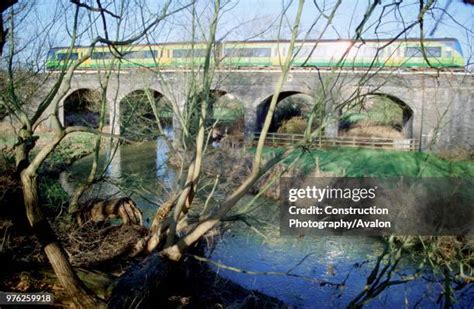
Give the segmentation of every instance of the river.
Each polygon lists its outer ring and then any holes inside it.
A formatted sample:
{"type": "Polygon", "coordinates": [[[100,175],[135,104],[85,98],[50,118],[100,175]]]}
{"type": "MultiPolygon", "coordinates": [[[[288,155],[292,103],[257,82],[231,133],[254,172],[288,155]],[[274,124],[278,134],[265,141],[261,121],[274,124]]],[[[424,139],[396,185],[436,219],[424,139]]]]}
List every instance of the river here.
{"type": "MultiPolygon", "coordinates": [[[[207,253],[207,258],[217,263],[243,270],[257,272],[256,274],[249,274],[227,269],[211,264],[211,268],[219,275],[249,289],[256,290],[277,298],[290,305],[302,308],[344,307],[362,290],[379,254],[383,251],[384,244],[379,238],[342,236],[297,238],[291,237],[280,237],[278,227],[278,204],[272,200],[260,199],[256,203],[259,207],[253,212],[251,222],[258,230],[251,229],[243,222],[234,223],[219,239],[213,250],[207,253]],[[340,287],[320,282],[343,283],[340,287]]],[[[161,140],[131,146],[122,146],[118,149],[114,158],[106,169],[107,181],[102,181],[88,194],[101,196],[128,195],[132,197],[143,212],[145,224],[149,224],[157,208],[162,202],[163,193],[174,187],[177,172],[166,164],[168,146],[161,140]]],[[[407,283],[389,287],[367,305],[368,308],[426,308],[436,306],[442,287],[435,279],[439,279],[427,271],[423,277],[407,283]]],[[[458,299],[457,308],[473,308],[471,302],[474,298],[474,288],[470,285],[455,292],[458,299]]],[[[87,157],[72,165],[72,179],[78,179],[86,176],[92,159],[87,157]]],[[[418,262],[407,258],[399,267],[399,273],[406,275],[413,272],[418,262]]],[[[254,196],[246,196],[240,203],[241,208],[254,196]]],[[[107,154],[101,156],[103,163],[107,154]]]]}

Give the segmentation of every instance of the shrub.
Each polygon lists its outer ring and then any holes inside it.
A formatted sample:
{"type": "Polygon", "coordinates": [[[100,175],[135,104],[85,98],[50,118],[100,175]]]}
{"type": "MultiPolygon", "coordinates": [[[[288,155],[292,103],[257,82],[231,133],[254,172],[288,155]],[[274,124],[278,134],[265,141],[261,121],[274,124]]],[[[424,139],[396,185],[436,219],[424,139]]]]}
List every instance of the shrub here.
{"type": "Polygon", "coordinates": [[[306,131],[307,124],[306,120],[299,116],[295,116],[297,117],[292,117],[291,119],[284,121],[278,130],[278,133],[297,134],[302,134],[306,131]]]}

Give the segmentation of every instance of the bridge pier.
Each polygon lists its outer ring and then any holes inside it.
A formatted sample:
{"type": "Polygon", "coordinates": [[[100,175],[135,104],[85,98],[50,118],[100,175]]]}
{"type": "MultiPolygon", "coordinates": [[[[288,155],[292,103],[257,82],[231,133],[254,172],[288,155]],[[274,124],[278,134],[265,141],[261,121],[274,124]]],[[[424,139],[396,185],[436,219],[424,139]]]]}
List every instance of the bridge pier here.
{"type": "Polygon", "coordinates": [[[327,137],[334,138],[332,137],[337,137],[339,134],[339,116],[337,115],[340,111],[335,110],[334,103],[332,100],[327,100],[326,104],[325,105],[325,114],[323,118],[325,122],[327,118],[328,123],[327,124],[324,128],[324,136],[327,137]]]}
{"type": "Polygon", "coordinates": [[[409,118],[407,115],[406,119],[404,114],[403,122],[402,133],[404,137],[409,138],[414,138],[413,129],[413,116],[412,114],[409,118]]]}
{"type": "Polygon", "coordinates": [[[119,136],[121,133],[120,111],[120,102],[114,98],[110,98],[109,100],[108,98],[109,113],[109,117],[110,133],[119,136]]]}
{"type": "Polygon", "coordinates": [[[250,136],[255,132],[256,128],[256,122],[257,118],[256,113],[257,113],[257,109],[253,105],[245,109],[244,120],[244,132],[245,136],[250,136]]]}

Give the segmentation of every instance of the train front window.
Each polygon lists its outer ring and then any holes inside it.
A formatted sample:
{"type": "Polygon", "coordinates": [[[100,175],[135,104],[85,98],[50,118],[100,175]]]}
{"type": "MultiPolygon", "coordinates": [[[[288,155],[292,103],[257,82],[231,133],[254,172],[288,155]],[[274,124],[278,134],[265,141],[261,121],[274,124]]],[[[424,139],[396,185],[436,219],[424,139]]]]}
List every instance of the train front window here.
{"type": "Polygon", "coordinates": [[[48,51],[47,58],[49,60],[54,60],[55,58],[55,54],[57,53],[53,50],[49,50],[51,51],[48,51]]]}
{"type": "Polygon", "coordinates": [[[58,53],[57,56],[57,60],[60,61],[64,61],[68,59],[68,55],[69,56],[69,60],[77,60],[78,58],[78,53],[69,53],[71,54],[65,53],[58,53]]]}
{"type": "MultiPolygon", "coordinates": [[[[408,57],[423,57],[422,47],[406,47],[405,52],[405,56],[408,57]]],[[[425,47],[424,50],[426,54],[427,57],[441,57],[441,47],[425,47]]]]}
{"type": "Polygon", "coordinates": [[[445,41],[444,43],[446,50],[452,51],[450,52],[456,51],[460,54],[462,55],[462,50],[460,45],[458,41],[456,40],[447,40],[449,41],[445,41]]]}

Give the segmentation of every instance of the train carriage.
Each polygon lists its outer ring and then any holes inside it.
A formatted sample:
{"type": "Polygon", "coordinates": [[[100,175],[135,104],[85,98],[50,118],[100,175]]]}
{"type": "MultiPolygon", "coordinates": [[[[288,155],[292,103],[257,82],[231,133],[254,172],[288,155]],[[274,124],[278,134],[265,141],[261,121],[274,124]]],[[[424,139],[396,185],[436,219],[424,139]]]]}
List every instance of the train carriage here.
{"type": "MultiPolygon", "coordinates": [[[[172,67],[184,67],[199,66],[204,64],[206,58],[207,52],[207,44],[203,43],[196,43],[193,45],[186,43],[172,44],[163,44],[164,48],[168,51],[167,55],[166,64],[172,67]]],[[[215,58],[219,57],[218,53],[214,47],[211,51],[211,64],[215,63],[215,58]]]]}
{"type": "Polygon", "coordinates": [[[140,46],[126,47],[116,50],[103,47],[95,48],[90,57],[83,65],[84,68],[106,68],[114,65],[118,65],[120,60],[120,67],[124,68],[141,67],[153,67],[157,65],[157,58],[159,58],[161,50],[156,45],[152,45],[148,46],[140,46]]]}
{"type": "MultiPolygon", "coordinates": [[[[456,39],[429,39],[424,41],[423,49],[418,39],[402,40],[392,42],[388,40],[371,40],[355,42],[347,40],[321,41],[315,41],[300,43],[295,45],[295,53],[294,66],[321,67],[349,67],[353,68],[362,67],[396,67],[415,68],[419,67],[450,68],[462,68],[465,64],[459,44],[456,39]],[[424,50],[429,63],[426,62],[422,50],[424,50]]],[[[280,43],[280,55],[286,56],[286,51],[289,43],[283,44],[280,43]]],[[[274,63],[279,61],[274,60],[274,63]]]]}
{"type": "Polygon", "coordinates": [[[221,49],[221,65],[227,67],[265,67],[275,65],[274,60],[277,56],[275,43],[270,41],[262,41],[260,42],[223,42],[221,49]]]}
{"type": "MultiPolygon", "coordinates": [[[[121,68],[150,67],[154,67],[158,65],[163,51],[162,47],[158,45],[143,45],[139,46],[134,46],[118,47],[114,49],[104,46],[95,47],[89,58],[82,63],[79,67],[81,69],[89,69],[106,68],[120,65],[121,68]]],[[[59,69],[65,64],[67,60],[75,60],[84,56],[89,48],[87,47],[75,47],[69,52],[68,48],[53,49],[48,56],[47,69],[59,69]]]]}

